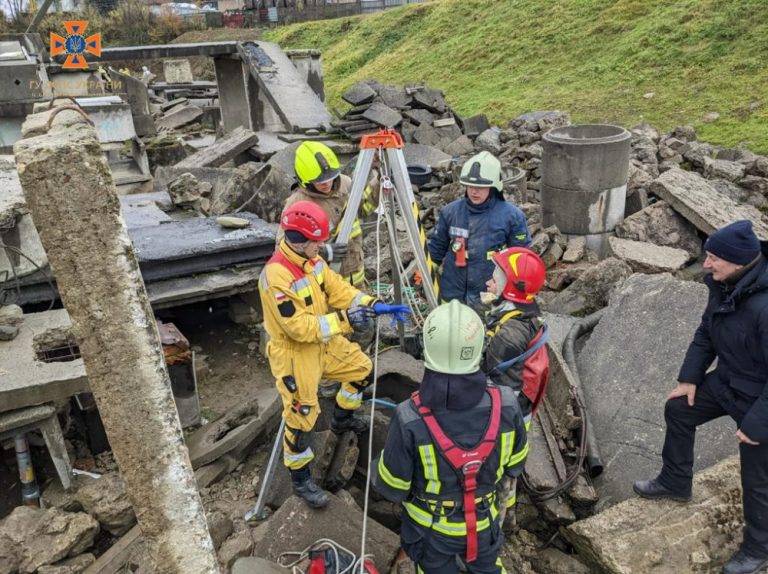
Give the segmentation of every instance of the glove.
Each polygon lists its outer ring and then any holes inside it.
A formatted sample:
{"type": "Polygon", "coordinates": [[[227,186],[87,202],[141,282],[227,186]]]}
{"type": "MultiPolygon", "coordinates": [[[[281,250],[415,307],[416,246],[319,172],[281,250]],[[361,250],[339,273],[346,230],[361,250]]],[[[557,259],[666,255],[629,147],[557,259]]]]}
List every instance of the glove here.
{"type": "Polygon", "coordinates": [[[347,318],[354,331],[359,332],[364,332],[369,328],[376,313],[372,307],[360,305],[352,307],[346,311],[347,318]]]}
{"type": "Polygon", "coordinates": [[[342,261],[347,254],[348,250],[348,245],[336,243],[330,243],[325,245],[326,254],[325,258],[327,262],[338,261],[342,261]]]}
{"type": "Polygon", "coordinates": [[[388,304],[378,301],[373,304],[372,308],[376,316],[387,314],[392,315],[394,320],[398,322],[404,322],[408,320],[411,313],[410,309],[407,305],[397,304],[388,304]]]}

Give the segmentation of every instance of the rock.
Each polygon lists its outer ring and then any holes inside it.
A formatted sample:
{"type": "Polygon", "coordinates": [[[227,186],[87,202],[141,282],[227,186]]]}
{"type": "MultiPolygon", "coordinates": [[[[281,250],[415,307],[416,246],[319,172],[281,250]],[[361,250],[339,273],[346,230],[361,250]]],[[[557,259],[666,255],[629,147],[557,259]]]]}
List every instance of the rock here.
{"type": "Polygon", "coordinates": [[[714,189],[705,179],[695,173],[676,168],[664,173],[651,184],[651,191],[666,202],[701,231],[708,235],[720,228],[736,220],[747,219],[752,221],[757,235],[762,238],[768,237],[768,228],[760,211],[753,206],[739,205],[714,189]]]}
{"type": "Polygon", "coordinates": [[[696,141],[690,141],[683,149],[681,153],[686,161],[697,168],[703,168],[706,158],[714,158],[717,151],[715,147],[710,144],[696,141]]]}
{"type": "Polygon", "coordinates": [[[481,133],[491,127],[487,117],[485,114],[479,114],[468,118],[456,117],[462,130],[465,135],[472,138],[476,137],[481,133]]]}
{"type": "Polygon", "coordinates": [[[725,179],[713,179],[708,181],[714,189],[738,204],[746,204],[751,205],[759,209],[766,205],[766,199],[762,193],[745,188],[725,179]]]}
{"type": "Polygon", "coordinates": [[[668,247],[659,246],[652,243],[635,241],[616,237],[609,237],[609,244],[612,254],[617,258],[627,262],[633,271],[641,273],[652,273],[673,272],[683,267],[689,258],[688,253],[684,250],[668,247]]]}
{"type": "Polygon", "coordinates": [[[289,176],[279,167],[271,163],[274,156],[267,165],[249,162],[239,166],[224,185],[219,188],[215,188],[211,198],[211,215],[222,215],[240,209],[253,213],[268,222],[278,223],[286,200],[290,195],[293,178],[289,176]]]}
{"type": "MultiPolygon", "coordinates": [[[[18,506],[0,524],[0,541],[7,540],[13,545],[19,573],[31,574],[43,566],[53,564],[69,557],[77,556],[93,545],[99,527],[98,522],[85,513],[66,513],[53,508],[45,510],[24,506],[18,506]]],[[[13,558],[4,557],[0,549],[0,560],[10,562],[13,558]]]]}
{"type": "Polygon", "coordinates": [[[175,130],[200,120],[204,113],[202,109],[193,105],[185,105],[170,110],[155,122],[158,130],[171,131],[175,130]]]}
{"type": "Polygon", "coordinates": [[[0,306],[0,341],[9,341],[14,339],[18,333],[23,322],[23,311],[18,305],[10,305],[0,306]]]}
{"type": "Polygon", "coordinates": [[[747,174],[762,177],[768,178],[768,157],[762,156],[757,156],[755,160],[747,167],[747,174]]]}
{"type": "Polygon", "coordinates": [[[731,457],[694,476],[694,501],[688,504],[634,498],[563,529],[563,533],[594,570],[611,574],[643,574],[702,571],[716,572],[737,548],[741,538],[742,515],[738,457],[731,457]]]}
{"type": "Polygon", "coordinates": [[[697,141],[697,135],[694,127],[690,125],[686,125],[684,126],[679,126],[673,129],[671,133],[672,136],[687,142],[697,141]]]}
{"type": "Polygon", "coordinates": [[[399,124],[402,120],[400,113],[386,105],[375,101],[363,114],[363,118],[364,118],[385,128],[393,128],[399,124]]]}
{"type": "Polygon", "coordinates": [[[359,81],[343,93],[341,97],[345,101],[354,106],[365,104],[372,102],[377,93],[367,84],[359,81]]]}
{"type": "Polygon", "coordinates": [[[748,175],[737,182],[739,186],[752,192],[758,193],[765,196],[768,195],[768,178],[752,175],[748,175]]]}
{"type": "Polygon", "coordinates": [[[232,568],[231,574],[290,574],[289,570],[269,561],[255,557],[243,557],[236,560],[232,568]]]}
{"type": "Polygon", "coordinates": [[[532,238],[531,244],[527,247],[532,251],[541,256],[543,255],[545,251],[549,248],[551,241],[549,235],[542,231],[535,234],[532,238]]]}
{"type": "Polygon", "coordinates": [[[216,221],[221,227],[235,229],[239,229],[246,228],[250,226],[250,221],[246,219],[237,217],[229,216],[221,216],[216,218],[216,221]]]}
{"type": "Polygon", "coordinates": [[[563,261],[567,263],[574,263],[580,260],[584,257],[586,249],[586,238],[583,236],[573,236],[568,239],[567,246],[562,258],[563,261]]]}
{"type": "MultiPolygon", "coordinates": [[[[331,494],[329,505],[321,510],[314,510],[308,507],[304,501],[295,496],[290,498],[264,523],[254,530],[253,536],[256,543],[253,555],[274,561],[288,549],[301,549],[305,548],[320,538],[328,538],[355,546],[359,542],[362,525],[362,512],[331,494]]],[[[373,554],[373,561],[380,572],[388,572],[400,547],[399,536],[369,518],[368,529],[367,551],[373,554]]]]}
{"type": "Polygon", "coordinates": [[[538,572],[545,572],[549,574],[590,574],[589,568],[579,561],[576,556],[566,554],[555,548],[551,547],[543,550],[531,558],[531,561],[538,572]]]}
{"type": "Polygon", "coordinates": [[[50,565],[40,567],[37,571],[37,574],[79,574],[85,571],[90,565],[94,563],[96,559],[94,555],[90,553],[87,553],[50,565]]]}
{"type": "Polygon", "coordinates": [[[163,69],[165,81],[172,84],[179,83],[192,83],[194,79],[192,72],[190,61],[185,58],[180,58],[176,59],[165,59],[163,62],[163,69]]]}
{"type": "Polygon", "coordinates": [[[502,144],[500,140],[500,129],[496,127],[492,127],[479,134],[475,140],[474,144],[477,149],[481,151],[485,150],[496,156],[500,154],[503,150],[502,144]]]}
{"type": "Polygon", "coordinates": [[[234,526],[232,520],[222,512],[218,511],[214,511],[206,516],[209,532],[215,548],[217,551],[224,542],[232,534],[234,526]]]}
{"type": "Polygon", "coordinates": [[[685,250],[691,260],[698,258],[701,252],[701,241],[698,236],[695,227],[676,212],[665,202],[659,201],[628,217],[616,227],[614,231],[617,237],[685,250]]]}
{"type": "Polygon", "coordinates": [[[453,156],[467,156],[473,153],[475,149],[471,140],[467,135],[462,135],[451,143],[445,148],[445,152],[453,156]]]}
{"type": "Polygon", "coordinates": [[[448,164],[451,160],[451,156],[441,150],[431,146],[417,143],[408,143],[404,149],[404,155],[408,165],[418,164],[423,165],[427,165],[433,168],[433,169],[448,164]]]}
{"type": "Polygon", "coordinates": [[[236,560],[243,557],[251,556],[254,547],[254,543],[250,529],[247,528],[236,533],[226,540],[221,546],[218,552],[219,561],[225,567],[228,572],[231,569],[236,560]]]}
{"type": "MultiPolygon", "coordinates": [[[[394,109],[404,109],[408,107],[411,102],[411,98],[402,87],[396,86],[377,84],[374,88],[377,92],[377,96],[374,100],[374,102],[379,101],[394,109]]],[[[436,113],[441,113],[445,111],[444,109],[436,113]]]]}
{"type": "Polygon", "coordinates": [[[117,472],[113,472],[102,475],[99,479],[88,482],[77,491],[76,498],[86,512],[98,520],[102,527],[115,536],[123,536],[137,521],[131,504],[126,494],[123,480],[117,472]]]}
{"type": "Polygon", "coordinates": [[[636,134],[644,137],[654,142],[658,142],[660,137],[659,131],[654,127],[646,122],[641,122],[643,123],[637,125],[630,130],[633,135],[636,134]]]}
{"type": "Polygon", "coordinates": [[[720,118],[720,114],[717,112],[711,111],[713,112],[708,112],[703,115],[702,120],[703,123],[712,123],[716,121],[720,118]]]}
{"type": "Polygon", "coordinates": [[[725,160],[704,158],[704,176],[711,179],[721,178],[733,182],[737,181],[745,175],[745,166],[739,163],[725,160]]]}
{"type": "Polygon", "coordinates": [[[546,306],[548,310],[562,314],[585,315],[604,307],[608,301],[609,294],[616,284],[630,276],[632,272],[631,268],[623,261],[613,258],[607,258],[583,272],[575,281],[564,290],[557,294],[546,306]]]}
{"type": "MultiPolygon", "coordinates": [[[[707,302],[708,290],[703,284],[678,280],[667,274],[651,275],[635,274],[623,283],[610,298],[610,304],[576,359],[592,426],[599,444],[606,470],[595,482],[602,499],[611,504],[632,496],[633,480],[655,477],[661,466],[661,452],[664,436],[664,405],[668,392],[674,387],[679,368],[707,302]],[[631,341],[631,353],[622,345],[618,341],[631,341]]],[[[716,462],[736,451],[729,422],[723,419],[698,428],[696,468],[700,469],[716,462]]]]}
{"type": "Polygon", "coordinates": [[[443,94],[440,90],[426,88],[418,91],[412,96],[412,105],[416,108],[423,108],[437,114],[441,114],[445,113],[447,106],[443,94]]]}
{"type": "Polygon", "coordinates": [[[213,188],[210,183],[198,181],[196,177],[190,173],[185,173],[168,183],[168,192],[174,205],[181,208],[187,208],[206,213],[210,210],[209,197],[213,188]],[[207,205],[207,209],[203,208],[207,205]]]}
{"type": "Polygon", "coordinates": [[[543,255],[542,259],[546,267],[552,267],[560,260],[564,253],[563,248],[557,243],[552,243],[543,255]]]}
{"type": "Polygon", "coordinates": [[[416,128],[413,135],[414,140],[420,144],[434,147],[443,150],[449,146],[453,142],[462,135],[460,130],[457,125],[436,128],[430,125],[422,124],[416,128]]]}
{"type": "Polygon", "coordinates": [[[735,148],[724,148],[717,150],[716,159],[726,160],[740,163],[746,166],[752,165],[758,156],[746,148],[739,147],[735,148]]]}

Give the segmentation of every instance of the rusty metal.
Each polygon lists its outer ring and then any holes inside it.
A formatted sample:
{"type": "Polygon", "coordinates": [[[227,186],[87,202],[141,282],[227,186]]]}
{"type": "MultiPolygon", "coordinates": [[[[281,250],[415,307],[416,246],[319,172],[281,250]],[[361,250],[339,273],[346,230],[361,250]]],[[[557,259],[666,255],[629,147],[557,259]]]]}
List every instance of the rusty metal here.
{"type": "Polygon", "coordinates": [[[70,110],[78,112],[86,121],[89,125],[94,126],[94,123],[83,110],[79,105],[65,104],[57,107],[52,111],[46,125],[47,129],[50,129],[52,124],[53,119],[63,110],[70,110]]]}
{"type": "Polygon", "coordinates": [[[38,357],[41,362],[49,363],[73,361],[82,357],[77,343],[68,340],[65,344],[60,346],[46,349],[41,349],[38,353],[38,357]]]}

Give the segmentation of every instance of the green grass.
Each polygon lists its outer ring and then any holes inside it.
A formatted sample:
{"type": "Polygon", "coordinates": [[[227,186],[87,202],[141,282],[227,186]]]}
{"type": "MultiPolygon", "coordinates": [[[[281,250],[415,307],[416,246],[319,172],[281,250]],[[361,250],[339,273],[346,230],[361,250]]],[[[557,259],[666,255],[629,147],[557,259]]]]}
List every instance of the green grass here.
{"type": "Polygon", "coordinates": [[[577,122],[615,122],[629,127],[644,120],[664,130],[686,122],[697,127],[701,139],[724,145],[745,144],[756,151],[768,152],[768,12],[764,0],[436,0],[423,4],[415,4],[373,15],[292,25],[266,31],[263,39],[277,42],[286,48],[321,48],[329,106],[344,107],[339,95],[357,80],[371,78],[394,84],[422,82],[444,90],[451,105],[461,114],[485,113],[499,125],[523,112],[539,109],[566,109],[577,122]],[[721,114],[718,121],[704,125],[701,117],[712,110],[721,114]],[[642,97],[648,92],[656,94],[650,100],[642,97]]]}

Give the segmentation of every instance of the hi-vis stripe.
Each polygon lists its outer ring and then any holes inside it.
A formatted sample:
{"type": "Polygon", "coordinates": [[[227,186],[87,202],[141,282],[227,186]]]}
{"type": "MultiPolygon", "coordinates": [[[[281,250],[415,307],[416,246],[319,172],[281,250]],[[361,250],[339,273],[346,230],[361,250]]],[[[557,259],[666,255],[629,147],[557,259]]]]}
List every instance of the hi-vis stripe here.
{"type": "Polygon", "coordinates": [[[501,433],[500,458],[497,470],[497,474],[496,478],[497,482],[501,480],[504,471],[507,466],[509,466],[508,462],[512,454],[516,431],[510,431],[501,433]]]}
{"type": "MultiPolygon", "coordinates": [[[[433,289],[436,298],[439,302],[439,284],[437,271],[437,267],[433,262],[429,250],[425,231],[420,219],[420,214],[417,202],[413,200],[411,207],[413,216],[418,226],[421,245],[426,257],[427,265],[430,271],[433,289]]],[[[427,278],[423,278],[423,282],[427,282],[427,278]]]]}
{"type": "Polygon", "coordinates": [[[437,458],[434,445],[423,445],[419,446],[419,452],[424,472],[425,479],[427,479],[426,492],[432,494],[439,494],[441,489],[441,483],[439,479],[438,472],[437,458]]]}

